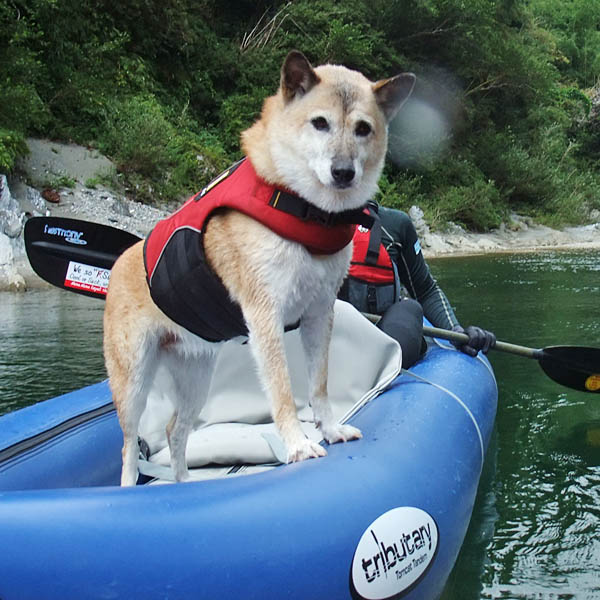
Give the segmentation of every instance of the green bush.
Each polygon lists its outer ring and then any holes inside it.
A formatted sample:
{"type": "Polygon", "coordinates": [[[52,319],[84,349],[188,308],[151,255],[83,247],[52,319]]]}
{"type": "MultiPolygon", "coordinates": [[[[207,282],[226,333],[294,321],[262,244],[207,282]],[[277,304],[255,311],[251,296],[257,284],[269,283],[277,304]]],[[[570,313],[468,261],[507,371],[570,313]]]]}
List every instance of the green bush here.
{"type": "Polygon", "coordinates": [[[423,206],[426,202],[426,196],[422,193],[423,181],[422,176],[410,174],[408,171],[401,174],[391,175],[386,170],[379,181],[379,192],[375,199],[381,204],[388,207],[398,209],[407,212],[412,205],[423,206]]]}
{"type": "Polygon", "coordinates": [[[222,102],[219,112],[219,124],[218,126],[219,136],[223,141],[228,151],[235,155],[240,154],[240,136],[241,132],[250,126],[259,116],[264,98],[268,95],[272,95],[275,91],[274,89],[267,91],[261,88],[254,91],[254,93],[242,94],[235,94],[222,102]]]}
{"type": "Polygon", "coordinates": [[[470,186],[453,186],[445,188],[423,207],[425,213],[434,229],[443,227],[445,223],[451,221],[471,230],[482,232],[498,226],[506,215],[502,205],[500,194],[492,181],[480,181],[470,186]]]}
{"type": "Polygon", "coordinates": [[[483,134],[478,140],[478,155],[477,162],[481,170],[489,179],[493,180],[502,194],[510,203],[520,206],[534,205],[544,203],[546,199],[551,197],[555,191],[553,178],[550,171],[552,163],[548,163],[525,148],[515,134],[510,129],[505,132],[483,134]]]}
{"type": "Polygon", "coordinates": [[[100,149],[112,157],[120,170],[126,173],[137,172],[152,179],[160,180],[170,165],[170,161],[167,146],[176,133],[174,128],[165,116],[163,108],[153,95],[131,97],[113,103],[107,111],[106,124],[100,134],[100,149]]]}
{"type": "Polygon", "coordinates": [[[107,112],[105,125],[100,132],[99,143],[100,149],[111,157],[119,170],[125,177],[124,182],[129,191],[141,201],[154,202],[161,200],[170,202],[192,193],[229,165],[229,159],[216,137],[208,132],[194,133],[198,126],[184,114],[174,119],[153,94],[131,97],[113,103],[107,112]]]}
{"type": "Polygon", "coordinates": [[[195,133],[191,131],[185,130],[173,138],[168,147],[169,155],[173,166],[165,193],[169,198],[175,198],[180,194],[189,195],[200,190],[203,186],[228,167],[232,162],[216,136],[206,131],[195,133]]]}
{"type": "Polygon", "coordinates": [[[538,208],[528,212],[541,222],[554,227],[568,224],[573,225],[589,222],[593,210],[600,211],[600,196],[597,192],[600,187],[600,176],[590,170],[581,171],[574,167],[571,171],[562,173],[557,180],[557,192],[547,203],[542,210],[538,208]]]}
{"type": "Polygon", "coordinates": [[[22,134],[0,128],[0,173],[8,173],[14,168],[15,160],[20,156],[28,154],[28,149],[22,134]]]}
{"type": "Polygon", "coordinates": [[[571,0],[567,2],[557,2],[553,0],[531,0],[532,8],[542,27],[552,32],[555,49],[553,56],[556,65],[566,76],[570,81],[575,81],[584,88],[593,86],[597,81],[600,70],[600,31],[597,26],[600,21],[600,4],[595,0],[571,0]]]}

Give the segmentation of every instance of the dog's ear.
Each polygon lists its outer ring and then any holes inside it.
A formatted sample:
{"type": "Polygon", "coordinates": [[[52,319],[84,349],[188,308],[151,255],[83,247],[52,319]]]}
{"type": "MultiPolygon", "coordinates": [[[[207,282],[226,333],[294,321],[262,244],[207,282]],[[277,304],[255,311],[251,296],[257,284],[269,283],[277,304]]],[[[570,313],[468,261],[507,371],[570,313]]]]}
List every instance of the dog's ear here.
{"type": "Polygon", "coordinates": [[[282,67],[281,74],[281,88],[284,99],[287,103],[297,95],[303,95],[309,91],[313,86],[317,84],[320,80],[307,59],[300,51],[293,50],[287,56],[282,67]]]}
{"type": "Polygon", "coordinates": [[[376,97],[377,103],[382,110],[388,122],[391,121],[403,104],[409,97],[414,87],[416,79],[415,75],[411,73],[403,73],[394,77],[379,81],[373,84],[373,91],[376,97]]]}

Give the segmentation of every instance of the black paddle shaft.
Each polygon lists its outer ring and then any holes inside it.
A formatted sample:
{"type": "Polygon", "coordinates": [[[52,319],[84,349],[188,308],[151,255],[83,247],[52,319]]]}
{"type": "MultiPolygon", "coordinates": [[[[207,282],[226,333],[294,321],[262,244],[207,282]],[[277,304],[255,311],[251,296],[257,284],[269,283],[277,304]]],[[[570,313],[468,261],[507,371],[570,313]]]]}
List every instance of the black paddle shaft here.
{"type": "Polygon", "coordinates": [[[105,298],[111,268],[120,254],[142,238],[133,234],[110,226],[75,219],[58,217],[32,217],[25,224],[24,234],[26,251],[33,270],[43,279],[56,286],[81,294],[98,298],[105,298]]]}

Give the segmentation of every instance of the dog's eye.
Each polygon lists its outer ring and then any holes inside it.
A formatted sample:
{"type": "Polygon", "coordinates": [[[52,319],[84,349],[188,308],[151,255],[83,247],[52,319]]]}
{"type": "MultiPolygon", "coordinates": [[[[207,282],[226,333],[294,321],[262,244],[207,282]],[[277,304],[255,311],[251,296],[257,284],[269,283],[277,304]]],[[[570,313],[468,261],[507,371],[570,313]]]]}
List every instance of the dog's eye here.
{"type": "Polygon", "coordinates": [[[359,121],[356,126],[355,131],[356,136],[365,137],[371,133],[372,129],[370,125],[365,121],[359,121]]]}
{"type": "Polygon", "coordinates": [[[311,125],[312,123],[313,127],[319,131],[328,131],[329,129],[329,124],[327,120],[323,117],[316,117],[311,120],[311,125]]]}

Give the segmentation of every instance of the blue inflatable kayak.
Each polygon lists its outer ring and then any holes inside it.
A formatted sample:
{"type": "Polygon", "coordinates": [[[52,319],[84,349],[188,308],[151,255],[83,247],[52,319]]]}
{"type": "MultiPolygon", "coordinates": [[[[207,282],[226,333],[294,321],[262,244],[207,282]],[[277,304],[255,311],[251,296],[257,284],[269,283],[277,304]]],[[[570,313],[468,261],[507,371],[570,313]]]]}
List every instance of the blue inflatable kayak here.
{"type": "Polygon", "coordinates": [[[364,434],[363,440],[328,446],[328,457],[277,467],[263,473],[172,485],[141,485],[126,489],[119,488],[121,434],[106,381],[0,417],[0,532],[2,543],[0,566],[0,599],[5,600],[78,600],[83,598],[156,599],[360,599],[379,600],[396,597],[433,599],[439,596],[456,559],[469,522],[486,449],[495,417],[498,390],[489,362],[481,356],[475,359],[435,343],[409,373],[403,373],[382,393],[360,408],[350,419],[364,434]]]}

